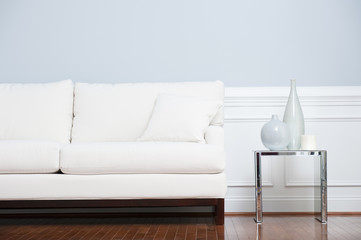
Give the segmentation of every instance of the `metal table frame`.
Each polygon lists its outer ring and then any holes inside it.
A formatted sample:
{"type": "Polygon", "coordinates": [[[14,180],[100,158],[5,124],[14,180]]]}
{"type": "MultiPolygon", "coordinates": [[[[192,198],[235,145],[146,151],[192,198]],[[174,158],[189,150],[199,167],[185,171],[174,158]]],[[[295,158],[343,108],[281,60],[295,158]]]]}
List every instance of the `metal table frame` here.
{"type": "Polygon", "coordinates": [[[261,164],[263,156],[318,156],[320,161],[320,166],[318,174],[320,175],[320,199],[315,198],[315,209],[320,206],[320,213],[316,212],[317,216],[316,219],[323,223],[327,223],[327,151],[323,150],[298,150],[272,151],[261,150],[257,151],[254,151],[255,175],[255,192],[256,214],[255,220],[258,224],[263,222],[263,216],[262,193],[262,173],[261,164]]]}

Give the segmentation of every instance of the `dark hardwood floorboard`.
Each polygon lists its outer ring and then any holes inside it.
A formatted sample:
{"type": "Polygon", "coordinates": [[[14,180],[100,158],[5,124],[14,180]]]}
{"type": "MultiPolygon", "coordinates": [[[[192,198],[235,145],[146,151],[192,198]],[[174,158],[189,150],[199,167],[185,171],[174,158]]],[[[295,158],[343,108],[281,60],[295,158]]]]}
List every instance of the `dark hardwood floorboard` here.
{"type": "Polygon", "coordinates": [[[159,225],[153,220],[155,219],[151,219],[150,223],[150,227],[144,237],[143,240],[150,240],[154,239],[155,236],[158,231],[159,227],[159,225]]]}
{"type": "Polygon", "coordinates": [[[254,239],[257,234],[257,228],[255,228],[255,223],[251,217],[252,221],[251,222],[249,218],[233,218],[233,224],[237,232],[238,239],[246,240],[247,239],[254,239]]]}
{"type": "Polygon", "coordinates": [[[0,240],[7,240],[118,240],[152,240],[159,239],[166,240],[170,239],[183,240],[221,240],[225,239],[230,240],[317,240],[361,240],[361,216],[357,215],[339,216],[331,215],[327,224],[321,224],[311,216],[273,215],[269,216],[265,216],[263,224],[256,224],[251,216],[226,216],[224,226],[214,225],[214,219],[210,217],[138,218],[56,218],[52,219],[44,218],[36,218],[32,219],[26,218],[12,218],[10,219],[0,218],[0,240]]]}
{"type": "Polygon", "coordinates": [[[196,239],[197,229],[196,224],[194,222],[194,218],[193,220],[193,224],[191,221],[188,225],[187,223],[187,227],[186,238],[184,239],[188,240],[192,240],[196,239]]]}

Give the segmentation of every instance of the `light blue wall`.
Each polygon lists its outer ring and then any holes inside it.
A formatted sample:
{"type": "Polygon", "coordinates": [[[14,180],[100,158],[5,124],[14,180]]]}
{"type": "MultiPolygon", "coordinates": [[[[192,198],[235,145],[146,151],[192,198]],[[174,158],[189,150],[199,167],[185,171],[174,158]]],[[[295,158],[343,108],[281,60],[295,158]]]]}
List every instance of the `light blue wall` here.
{"type": "Polygon", "coordinates": [[[288,86],[290,78],[296,78],[300,86],[347,85],[361,85],[361,0],[203,0],[55,0],[0,0],[0,82],[42,82],[55,81],[68,78],[81,82],[117,82],[223,80],[227,86],[288,86]]]}

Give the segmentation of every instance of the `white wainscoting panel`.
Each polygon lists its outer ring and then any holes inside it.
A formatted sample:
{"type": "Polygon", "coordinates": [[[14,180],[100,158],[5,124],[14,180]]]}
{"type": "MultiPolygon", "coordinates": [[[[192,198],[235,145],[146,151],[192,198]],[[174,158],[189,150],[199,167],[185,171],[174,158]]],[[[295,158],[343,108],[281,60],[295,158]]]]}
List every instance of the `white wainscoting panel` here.
{"type": "MultiPolygon", "coordinates": [[[[361,212],[361,118],[361,86],[347,87],[334,86],[336,87],[297,87],[305,119],[305,128],[306,134],[316,135],[318,148],[328,150],[328,211],[333,212],[361,212]]],[[[225,143],[227,158],[226,170],[228,183],[228,190],[226,200],[226,212],[254,212],[254,173],[253,150],[260,150],[265,149],[260,138],[260,132],[263,125],[270,120],[272,114],[276,114],[282,119],[289,92],[289,87],[257,87],[252,88],[226,88],[225,99],[225,143]]],[[[298,211],[302,212],[313,211],[315,176],[314,171],[317,158],[311,157],[267,157],[262,163],[264,191],[263,199],[265,211],[284,212],[298,211]]]]}

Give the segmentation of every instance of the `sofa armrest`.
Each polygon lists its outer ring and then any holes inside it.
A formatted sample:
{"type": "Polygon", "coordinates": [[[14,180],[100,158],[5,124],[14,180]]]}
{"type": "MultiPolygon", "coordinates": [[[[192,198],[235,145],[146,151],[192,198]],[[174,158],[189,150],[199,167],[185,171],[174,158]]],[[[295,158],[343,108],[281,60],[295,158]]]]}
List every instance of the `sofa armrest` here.
{"type": "Polygon", "coordinates": [[[212,125],[208,127],[205,132],[205,140],[207,144],[209,144],[218,145],[223,147],[224,145],[224,131],[223,127],[219,126],[214,126],[212,125]]]}

